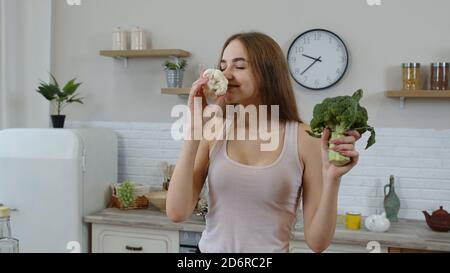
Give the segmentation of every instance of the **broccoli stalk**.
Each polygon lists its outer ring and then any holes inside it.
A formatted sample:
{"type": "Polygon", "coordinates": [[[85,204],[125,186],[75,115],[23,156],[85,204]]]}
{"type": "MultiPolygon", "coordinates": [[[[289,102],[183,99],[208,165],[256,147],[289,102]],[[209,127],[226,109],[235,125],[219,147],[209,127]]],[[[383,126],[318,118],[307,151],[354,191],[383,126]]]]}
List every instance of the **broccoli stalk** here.
{"type": "MultiPolygon", "coordinates": [[[[364,92],[360,89],[355,92],[352,96],[340,96],[332,98],[326,98],[322,103],[315,105],[313,112],[313,118],[311,121],[311,130],[306,132],[314,137],[321,138],[324,129],[327,128],[331,131],[329,142],[344,137],[347,131],[355,130],[362,134],[369,130],[371,134],[365,149],[366,149],[375,143],[375,129],[367,124],[368,118],[367,112],[365,108],[360,106],[359,102],[364,92]]],[[[330,143],[329,147],[328,158],[331,163],[337,166],[343,166],[347,164],[351,161],[350,158],[332,150],[335,145],[330,143]]]]}
{"type": "Polygon", "coordinates": [[[345,134],[346,130],[345,125],[337,125],[334,129],[330,129],[331,133],[331,136],[329,142],[329,147],[328,156],[330,163],[331,163],[337,166],[343,166],[349,163],[350,162],[350,158],[339,153],[331,149],[336,146],[330,142],[334,141],[333,140],[341,138],[345,136],[345,134]]]}

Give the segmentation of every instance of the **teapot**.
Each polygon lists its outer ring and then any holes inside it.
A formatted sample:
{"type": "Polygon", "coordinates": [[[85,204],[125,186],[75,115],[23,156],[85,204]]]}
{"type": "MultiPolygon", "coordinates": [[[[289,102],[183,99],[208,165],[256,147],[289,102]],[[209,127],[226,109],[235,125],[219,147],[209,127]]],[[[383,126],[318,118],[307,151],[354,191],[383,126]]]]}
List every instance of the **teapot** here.
{"type": "Polygon", "coordinates": [[[450,214],[440,206],[440,209],[435,211],[434,211],[431,216],[427,211],[422,211],[425,216],[427,225],[433,230],[435,231],[444,232],[448,232],[450,229],[450,214]]]}
{"type": "Polygon", "coordinates": [[[390,222],[388,218],[386,218],[386,213],[384,212],[380,215],[372,215],[366,218],[365,221],[365,225],[368,230],[374,232],[383,232],[387,231],[390,227],[390,222]]]}

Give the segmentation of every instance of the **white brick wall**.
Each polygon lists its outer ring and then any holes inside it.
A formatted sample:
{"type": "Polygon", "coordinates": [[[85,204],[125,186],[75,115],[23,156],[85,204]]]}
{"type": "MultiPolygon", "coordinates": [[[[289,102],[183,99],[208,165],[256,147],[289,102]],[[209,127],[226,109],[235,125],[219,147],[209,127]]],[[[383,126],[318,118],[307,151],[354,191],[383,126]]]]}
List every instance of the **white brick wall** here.
{"type": "MultiPolygon", "coordinates": [[[[377,128],[377,143],[366,151],[364,149],[368,135],[364,136],[358,143],[358,149],[361,154],[360,162],[350,173],[343,178],[339,195],[339,212],[357,211],[365,215],[383,212],[383,186],[389,182],[389,177],[392,173],[396,179],[396,191],[401,200],[401,209],[398,217],[416,219],[423,219],[422,210],[433,211],[441,205],[450,211],[450,130],[407,129],[377,128]]],[[[160,186],[163,179],[162,172],[159,165],[163,160],[175,164],[182,143],[172,140],[170,133],[171,123],[165,123],[78,122],[71,122],[67,125],[72,128],[85,127],[97,127],[110,128],[116,131],[119,137],[119,182],[130,179],[136,182],[160,186]]]]}
{"type": "Polygon", "coordinates": [[[107,122],[69,122],[66,127],[70,128],[87,127],[97,127],[113,129],[118,135],[118,149],[119,157],[118,176],[119,182],[129,179],[135,182],[157,186],[161,186],[163,181],[163,174],[159,164],[165,161],[175,164],[182,143],[172,140],[170,132],[171,128],[171,124],[167,123],[135,123],[107,122]]]}
{"type": "Polygon", "coordinates": [[[343,178],[339,196],[339,209],[340,213],[352,210],[361,212],[365,215],[383,212],[383,203],[384,197],[383,186],[388,184],[390,174],[394,175],[395,179],[396,192],[401,201],[400,218],[424,219],[422,210],[434,211],[441,205],[450,210],[450,130],[413,129],[377,128],[377,143],[366,151],[364,149],[368,135],[364,136],[358,143],[357,147],[361,154],[360,162],[350,173],[343,178]]]}

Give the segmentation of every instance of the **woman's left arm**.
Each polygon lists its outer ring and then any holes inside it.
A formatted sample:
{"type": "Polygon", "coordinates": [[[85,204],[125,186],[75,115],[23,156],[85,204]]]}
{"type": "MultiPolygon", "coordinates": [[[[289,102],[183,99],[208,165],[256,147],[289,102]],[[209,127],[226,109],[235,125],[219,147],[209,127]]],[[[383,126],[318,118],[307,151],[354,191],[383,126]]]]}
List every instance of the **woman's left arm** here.
{"type": "Polygon", "coordinates": [[[333,238],[336,226],[338,195],[341,177],[353,168],[358,163],[359,155],[355,148],[355,142],[360,138],[360,134],[356,131],[349,131],[346,137],[336,140],[334,150],[338,151],[342,154],[351,158],[351,162],[345,166],[339,167],[330,164],[328,160],[328,145],[329,131],[325,130],[322,139],[316,139],[309,136],[303,131],[300,136],[304,140],[299,140],[301,144],[301,157],[304,166],[303,181],[303,204],[304,232],[306,242],[311,249],[316,252],[322,252],[329,246],[333,238]]]}

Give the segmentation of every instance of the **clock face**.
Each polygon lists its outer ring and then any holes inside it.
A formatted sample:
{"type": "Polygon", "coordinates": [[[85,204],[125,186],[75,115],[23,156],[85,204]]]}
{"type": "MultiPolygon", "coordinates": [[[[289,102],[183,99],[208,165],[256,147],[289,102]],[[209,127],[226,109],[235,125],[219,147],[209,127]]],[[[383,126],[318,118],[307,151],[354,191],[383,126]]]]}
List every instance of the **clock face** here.
{"type": "Polygon", "coordinates": [[[288,51],[287,57],[289,68],[291,75],[297,83],[306,88],[314,90],[320,90],[330,87],[339,81],[343,76],[346,71],[348,64],[348,51],[343,41],[335,34],[327,30],[319,29],[313,29],[300,34],[291,45],[288,51]]]}

